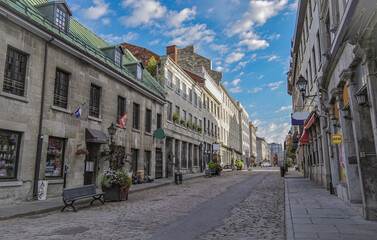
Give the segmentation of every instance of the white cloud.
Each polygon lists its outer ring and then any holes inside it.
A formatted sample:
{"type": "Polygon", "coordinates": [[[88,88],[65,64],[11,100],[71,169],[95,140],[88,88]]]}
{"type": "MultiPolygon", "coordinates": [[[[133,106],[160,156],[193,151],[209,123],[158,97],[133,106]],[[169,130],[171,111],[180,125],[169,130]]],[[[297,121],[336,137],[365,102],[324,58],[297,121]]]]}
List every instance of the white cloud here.
{"type": "Polygon", "coordinates": [[[148,25],[152,24],[154,19],[158,19],[166,16],[167,10],[165,6],[162,6],[160,2],[153,0],[123,0],[122,5],[125,8],[131,8],[132,12],[130,16],[126,16],[121,18],[122,23],[127,26],[136,27],[140,25],[148,25]]]}
{"type": "Polygon", "coordinates": [[[220,66],[217,66],[215,70],[220,72],[224,70],[224,68],[220,66]]]}
{"type": "Polygon", "coordinates": [[[248,93],[255,93],[259,92],[263,90],[261,87],[257,87],[251,90],[248,90],[248,93]]]}
{"type": "Polygon", "coordinates": [[[196,14],[196,7],[191,8],[193,9],[186,8],[182,10],[179,12],[173,11],[169,11],[169,13],[166,17],[166,20],[168,27],[176,27],[181,26],[181,24],[185,21],[193,19],[196,14]]]}
{"type": "Polygon", "coordinates": [[[253,54],[250,59],[251,60],[240,62],[238,64],[231,72],[237,71],[240,70],[240,69],[245,67],[247,63],[252,62],[250,61],[255,61],[256,54],[253,54]]]}
{"type": "Polygon", "coordinates": [[[238,93],[242,92],[242,90],[240,86],[236,86],[238,87],[231,88],[230,87],[229,92],[234,93],[238,93]]]}
{"type": "Polygon", "coordinates": [[[254,117],[258,115],[257,112],[253,112],[251,115],[251,117],[254,117]]]}
{"type": "Polygon", "coordinates": [[[252,104],[248,105],[248,108],[253,108],[254,106],[255,105],[252,104]]]}
{"type": "Polygon", "coordinates": [[[279,143],[283,143],[286,135],[290,129],[290,124],[285,122],[283,123],[273,123],[273,122],[266,125],[261,124],[258,122],[259,123],[255,125],[258,126],[258,136],[263,136],[268,143],[274,142],[279,143]]]}
{"type": "Polygon", "coordinates": [[[271,35],[267,37],[267,39],[272,40],[276,40],[280,38],[280,34],[275,33],[271,34],[271,35]]]}
{"type": "Polygon", "coordinates": [[[298,0],[296,0],[292,3],[288,5],[290,6],[288,8],[292,11],[297,11],[298,4],[298,0]]]}
{"type": "Polygon", "coordinates": [[[215,32],[206,28],[206,24],[196,24],[196,25],[188,27],[182,27],[167,31],[164,32],[165,37],[166,36],[172,37],[175,38],[167,43],[170,45],[185,46],[190,45],[194,43],[203,42],[208,43],[213,41],[214,40],[215,32]]]}
{"type": "Polygon", "coordinates": [[[274,55],[270,57],[269,57],[267,61],[270,62],[279,58],[275,55],[274,55]]]}
{"type": "Polygon", "coordinates": [[[149,41],[149,45],[156,45],[160,43],[161,39],[156,39],[150,42],[149,41]]]}
{"type": "Polygon", "coordinates": [[[210,48],[213,50],[218,52],[222,55],[226,53],[227,51],[228,53],[228,50],[227,45],[222,45],[210,44],[210,48]]]}
{"type": "Polygon", "coordinates": [[[238,75],[241,76],[245,73],[243,72],[242,72],[238,75]]]}
{"type": "Polygon", "coordinates": [[[83,14],[84,18],[91,19],[98,19],[103,16],[110,12],[109,7],[109,3],[107,3],[103,0],[93,0],[94,6],[89,7],[91,8],[85,9],[83,10],[83,14]]]}
{"type": "MultiPolygon", "coordinates": [[[[252,121],[253,125],[259,127],[264,124],[265,124],[265,122],[260,120],[261,119],[256,119],[252,121]]],[[[259,128],[258,131],[258,135],[260,135],[259,132],[259,128]]]]}
{"type": "Polygon", "coordinates": [[[238,85],[241,81],[241,79],[237,78],[239,79],[236,79],[230,83],[234,84],[232,85],[234,86],[238,86],[238,85]]]}
{"type": "Polygon", "coordinates": [[[271,91],[273,91],[279,88],[280,86],[283,82],[284,81],[278,81],[280,82],[275,82],[267,84],[267,86],[269,86],[271,91]]]}
{"type": "Polygon", "coordinates": [[[208,8],[208,13],[212,13],[214,9],[215,8],[210,8],[209,10],[208,8]]]}
{"type": "Polygon", "coordinates": [[[225,87],[229,86],[229,82],[228,81],[224,81],[226,82],[223,82],[223,84],[225,87]]]}
{"type": "Polygon", "coordinates": [[[104,25],[106,25],[110,24],[111,20],[110,18],[104,18],[101,20],[104,25]]]}
{"type": "Polygon", "coordinates": [[[227,57],[225,61],[225,62],[230,64],[231,63],[236,62],[242,59],[245,55],[244,53],[236,53],[232,52],[234,53],[230,53],[227,57]]]}
{"type": "Polygon", "coordinates": [[[268,44],[265,40],[255,39],[247,39],[240,41],[238,44],[238,46],[247,46],[248,50],[251,51],[259,49],[264,49],[268,47],[269,47],[269,42],[268,44]]]}
{"type": "Polygon", "coordinates": [[[264,76],[265,75],[261,75],[256,79],[260,79],[259,80],[263,78],[264,76]]]}
{"type": "Polygon", "coordinates": [[[292,109],[292,105],[287,105],[289,106],[282,106],[279,110],[275,111],[275,113],[287,110],[291,110],[292,109]]]}
{"type": "Polygon", "coordinates": [[[238,4],[241,2],[238,0],[231,0],[231,2],[238,4]]]}
{"type": "Polygon", "coordinates": [[[138,33],[130,32],[127,33],[127,34],[120,36],[115,36],[112,34],[106,34],[108,35],[101,34],[100,37],[104,40],[110,44],[115,44],[124,42],[128,42],[134,40],[135,40],[139,37],[138,33]]]}

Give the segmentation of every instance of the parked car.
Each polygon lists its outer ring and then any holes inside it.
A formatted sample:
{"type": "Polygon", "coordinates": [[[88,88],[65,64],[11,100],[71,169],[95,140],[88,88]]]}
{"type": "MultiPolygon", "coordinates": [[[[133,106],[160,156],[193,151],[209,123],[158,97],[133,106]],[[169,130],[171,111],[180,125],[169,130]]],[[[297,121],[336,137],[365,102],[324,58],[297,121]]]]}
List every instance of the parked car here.
{"type": "Polygon", "coordinates": [[[264,162],[260,165],[263,167],[271,167],[272,165],[272,164],[268,162],[264,162]]]}
{"type": "Polygon", "coordinates": [[[230,165],[226,165],[222,168],[225,169],[233,169],[234,171],[235,167],[230,165]]]}

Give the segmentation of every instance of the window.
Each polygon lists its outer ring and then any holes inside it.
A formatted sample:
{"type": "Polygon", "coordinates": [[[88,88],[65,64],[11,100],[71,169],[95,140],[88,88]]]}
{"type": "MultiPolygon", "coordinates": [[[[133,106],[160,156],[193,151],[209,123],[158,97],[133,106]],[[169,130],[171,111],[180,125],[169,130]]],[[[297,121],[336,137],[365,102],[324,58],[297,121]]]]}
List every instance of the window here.
{"type": "Polygon", "coordinates": [[[138,149],[131,149],[131,169],[134,175],[135,174],[136,176],[138,165],[138,149]]]}
{"type": "Polygon", "coordinates": [[[161,128],[162,126],[162,115],[157,113],[157,128],[161,128]]]}
{"type": "Polygon", "coordinates": [[[146,109],[145,122],[145,130],[147,133],[151,133],[152,124],[152,120],[151,118],[152,114],[150,109],[146,109]]]}
{"type": "Polygon", "coordinates": [[[199,100],[199,109],[202,109],[202,101],[200,97],[199,100]]]}
{"type": "Polygon", "coordinates": [[[20,133],[12,132],[4,130],[0,130],[0,179],[13,179],[17,178],[17,169],[18,163],[19,149],[20,133]]]}
{"type": "Polygon", "coordinates": [[[171,88],[172,88],[172,73],[169,71],[168,70],[167,77],[167,86],[171,88]]]}
{"type": "Polygon", "coordinates": [[[308,9],[308,13],[311,20],[312,18],[312,7],[311,0],[308,0],[308,6],[309,4],[308,9]]]}
{"type": "Polygon", "coordinates": [[[118,104],[117,115],[117,119],[116,121],[120,120],[122,118],[126,111],[126,99],[120,96],[118,96],[118,104]]]}
{"type": "Polygon", "coordinates": [[[214,125],[215,124],[211,123],[211,130],[212,136],[214,133],[214,125]]]}
{"type": "Polygon", "coordinates": [[[177,106],[175,106],[175,112],[178,116],[179,119],[180,113],[180,108],[177,106]]]}
{"type": "Polygon", "coordinates": [[[177,77],[176,79],[176,83],[175,88],[176,93],[180,94],[180,81],[177,77]]]}
{"type": "Polygon", "coordinates": [[[14,94],[20,96],[24,96],[25,86],[26,62],[27,64],[27,55],[20,52],[12,48],[8,47],[4,74],[5,74],[4,79],[3,91],[9,93],[14,94]]]}
{"type": "Polygon", "coordinates": [[[151,153],[150,151],[145,151],[144,162],[144,175],[150,176],[151,175],[150,171],[151,153]]]}
{"type": "Polygon", "coordinates": [[[184,110],[182,110],[182,120],[185,120],[186,122],[186,111],[184,110]]]}
{"type": "Polygon", "coordinates": [[[313,76],[312,73],[312,67],[311,60],[310,58],[308,63],[309,71],[309,79],[311,80],[308,80],[309,84],[308,84],[310,89],[311,85],[312,87],[312,81],[313,83],[312,79],[313,81],[312,76],[313,76]]]}
{"type": "Polygon", "coordinates": [[[133,120],[132,127],[135,129],[139,129],[139,120],[140,108],[139,104],[135,103],[133,103],[133,120]]]}
{"type": "Polygon", "coordinates": [[[64,164],[63,159],[64,161],[64,155],[65,145],[64,147],[65,142],[64,139],[53,137],[49,137],[48,142],[47,156],[45,168],[45,176],[48,177],[62,177],[63,168],[64,164]]]}
{"type": "Polygon", "coordinates": [[[194,106],[197,106],[197,94],[195,91],[193,96],[194,96],[193,102],[194,100],[194,106]]]}
{"type": "Polygon", "coordinates": [[[100,104],[100,87],[94,86],[96,85],[91,85],[90,98],[89,115],[93,117],[99,118],[100,104]]]}
{"type": "Polygon", "coordinates": [[[143,70],[140,64],[137,64],[137,69],[136,76],[139,81],[142,81],[143,76],[142,72],[143,74],[143,70]]]}
{"type": "Polygon", "coordinates": [[[210,133],[210,120],[208,120],[208,133],[210,133]]]}
{"type": "Polygon", "coordinates": [[[197,117],[194,117],[194,123],[198,124],[197,123],[197,117]]]}
{"type": "Polygon", "coordinates": [[[189,120],[192,125],[193,123],[192,118],[192,114],[189,114],[189,117],[188,122],[189,120]]]}
{"type": "Polygon", "coordinates": [[[120,50],[117,48],[116,47],[115,52],[114,62],[116,66],[121,67],[122,65],[122,59],[120,50]]]}
{"type": "Polygon", "coordinates": [[[172,103],[170,102],[168,102],[167,109],[167,118],[168,120],[172,120],[172,103]]]}
{"type": "Polygon", "coordinates": [[[67,16],[66,12],[59,8],[57,8],[56,12],[56,16],[55,20],[56,26],[59,30],[63,30],[65,33],[67,30],[67,16]]]}
{"type": "Polygon", "coordinates": [[[204,121],[204,127],[203,128],[205,132],[207,131],[206,124],[206,119],[205,117],[203,123],[204,121]]]}
{"type": "Polygon", "coordinates": [[[316,39],[317,39],[318,51],[319,59],[321,65],[322,60],[321,47],[319,35],[319,32],[317,32],[316,39]]]}
{"type": "Polygon", "coordinates": [[[192,89],[189,89],[189,102],[192,102],[192,89]]]}
{"type": "Polygon", "coordinates": [[[206,103],[208,110],[210,106],[209,105],[209,97],[207,97],[207,105],[206,103]]]}
{"type": "Polygon", "coordinates": [[[199,127],[202,128],[202,120],[199,120],[199,127]]]}
{"type": "Polygon", "coordinates": [[[186,84],[182,83],[182,94],[183,98],[186,98],[187,96],[186,88],[186,84]]]}
{"type": "Polygon", "coordinates": [[[53,105],[56,106],[67,109],[68,89],[68,85],[69,77],[68,73],[62,71],[57,69],[56,72],[55,84],[54,93],[54,100],[53,105]]]}

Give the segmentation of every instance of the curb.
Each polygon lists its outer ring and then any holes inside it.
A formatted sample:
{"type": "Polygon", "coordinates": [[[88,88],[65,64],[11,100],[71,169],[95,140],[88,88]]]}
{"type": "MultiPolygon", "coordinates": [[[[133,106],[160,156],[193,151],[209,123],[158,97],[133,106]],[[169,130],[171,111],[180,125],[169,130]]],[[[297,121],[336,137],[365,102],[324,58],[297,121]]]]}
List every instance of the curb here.
{"type": "MultiPolygon", "coordinates": [[[[23,212],[14,214],[10,214],[6,216],[0,216],[0,221],[2,221],[16,218],[30,216],[44,213],[53,212],[59,210],[64,206],[63,201],[61,205],[60,205],[43,208],[44,209],[32,210],[27,212],[23,212]]],[[[173,181],[145,187],[146,188],[134,189],[135,190],[130,189],[130,193],[134,193],[146,190],[148,190],[168,185],[170,185],[174,184],[174,179],[173,181]]],[[[76,202],[74,206],[80,206],[91,202],[92,198],[87,200],[81,200],[76,202]]],[[[186,181],[205,176],[203,175],[199,175],[197,176],[192,176],[188,178],[182,180],[186,181]]],[[[86,208],[85,206],[81,208],[86,208]]],[[[89,207],[90,205],[86,206],[89,207]]]]}
{"type": "Polygon", "coordinates": [[[294,240],[294,234],[292,218],[290,204],[289,194],[289,190],[287,182],[287,179],[284,179],[285,183],[285,219],[286,225],[285,223],[286,235],[286,239],[289,240],[294,240]]]}

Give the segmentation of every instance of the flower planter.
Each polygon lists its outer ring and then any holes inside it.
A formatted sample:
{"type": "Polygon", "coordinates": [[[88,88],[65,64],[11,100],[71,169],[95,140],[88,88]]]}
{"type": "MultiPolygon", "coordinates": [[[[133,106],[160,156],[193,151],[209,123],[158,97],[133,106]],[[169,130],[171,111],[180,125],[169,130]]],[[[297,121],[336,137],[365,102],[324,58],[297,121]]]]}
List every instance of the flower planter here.
{"type": "Polygon", "coordinates": [[[104,200],[107,201],[115,201],[128,200],[128,188],[127,191],[121,192],[120,185],[115,184],[108,188],[102,187],[102,191],[105,193],[104,196],[104,200]]]}

